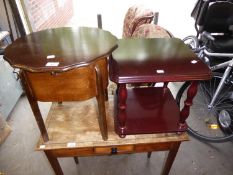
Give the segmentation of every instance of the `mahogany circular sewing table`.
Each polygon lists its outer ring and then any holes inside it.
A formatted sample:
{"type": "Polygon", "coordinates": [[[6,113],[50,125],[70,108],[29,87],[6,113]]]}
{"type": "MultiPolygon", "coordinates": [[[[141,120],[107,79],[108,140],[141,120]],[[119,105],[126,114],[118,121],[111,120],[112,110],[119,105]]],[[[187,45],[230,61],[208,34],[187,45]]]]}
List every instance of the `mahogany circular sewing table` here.
{"type": "Polygon", "coordinates": [[[107,100],[108,73],[108,57],[117,46],[117,38],[107,31],[96,28],[81,27],[79,28],[64,27],[62,28],[49,29],[29,34],[18,39],[6,48],[4,58],[6,60],[10,63],[12,67],[21,69],[20,76],[23,85],[42,136],[45,143],[50,139],[40,112],[37,101],[61,102],[66,101],[75,101],[86,100],[96,96],[98,102],[99,116],[99,123],[102,136],[105,141],[107,138],[107,129],[104,98],[107,100]]]}
{"type": "Polygon", "coordinates": [[[20,38],[15,41],[9,46],[5,49],[4,59],[8,61],[14,68],[19,68],[33,72],[59,71],[57,72],[65,71],[70,69],[88,64],[98,59],[109,55],[116,47],[117,42],[117,38],[107,31],[96,28],[81,27],[77,28],[67,27],[63,27],[61,28],[49,29],[37,32],[35,32],[20,38]]]}

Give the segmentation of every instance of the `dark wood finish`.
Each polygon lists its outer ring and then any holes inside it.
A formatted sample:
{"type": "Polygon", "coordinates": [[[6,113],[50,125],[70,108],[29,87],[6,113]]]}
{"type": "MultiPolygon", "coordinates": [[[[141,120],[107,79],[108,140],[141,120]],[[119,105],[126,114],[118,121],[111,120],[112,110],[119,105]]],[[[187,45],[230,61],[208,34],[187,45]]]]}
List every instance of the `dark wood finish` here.
{"type": "MultiPolygon", "coordinates": [[[[170,132],[175,132],[179,130],[179,121],[180,117],[179,112],[180,112],[176,102],[173,97],[169,89],[164,93],[164,87],[151,87],[147,88],[135,88],[127,90],[128,98],[124,100],[127,105],[123,105],[123,111],[120,107],[118,102],[118,105],[115,105],[116,111],[115,117],[116,119],[115,123],[116,131],[121,138],[123,134],[124,135],[135,134],[163,133],[170,132]]],[[[114,98],[118,101],[120,101],[120,98],[114,98]]]]}
{"type": "Polygon", "coordinates": [[[186,130],[188,126],[187,125],[185,122],[188,117],[190,112],[190,108],[192,104],[193,99],[195,96],[197,92],[198,87],[198,83],[197,81],[193,81],[188,89],[187,94],[187,98],[184,102],[184,106],[180,113],[180,119],[179,123],[180,127],[180,131],[185,130],[186,130]]]}
{"type": "Polygon", "coordinates": [[[59,163],[56,157],[54,156],[53,152],[49,151],[44,151],[44,152],[52,167],[56,175],[63,175],[63,173],[59,163]]]}
{"type": "Polygon", "coordinates": [[[164,82],[163,90],[163,94],[166,94],[166,92],[169,88],[168,87],[168,83],[170,82],[164,82]]]}
{"type": "Polygon", "coordinates": [[[77,156],[73,158],[75,159],[74,160],[76,164],[79,164],[79,160],[77,156]]]}
{"type": "Polygon", "coordinates": [[[40,112],[37,101],[48,101],[61,103],[67,101],[77,101],[86,100],[95,97],[97,98],[99,114],[98,117],[98,122],[102,137],[105,141],[108,138],[107,131],[105,105],[105,101],[108,97],[107,90],[108,82],[108,57],[116,47],[117,41],[116,37],[109,32],[100,29],[83,27],[77,28],[63,27],[65,28],[50,29],[33,33],[18,39],[7,47],[4,57],[13,67],[21,69],[21,76],[25,90],[44,142],[46,142],[50,139],[40,112]],[[55,66],[47,63],[55,63],[55,66]]]}
{"type": "MultiPolygon", "coordinates": [[[[105,101],[107,94],[106,96],[106,91],[104,91],[103,82],[103,78],[100,67],[97,64],[95,67],[96,76],[96,80],[97,90],[99,93],[97,93],[97,100],[98,104],[99,114],[98,120],[99,124],[103,139],[106,140],[108,139],[107,130],[106,112],[105,109],[105,101]]],[[[107,71],[107,64],[105,67],[107,71]]],[[[107,89],[107,87],[104,88],[107,89]]],[[[105,75],[107,75],[106,73],[105,75]]],[[[105,83],[107,83],[106,81],[105,83]]]]}
{"type": "Polygon", "coordinates": [[[163,169],[161,175],[168,175],[170,171],[172,165],[174,161],[180,145],[180,143],[173,143],[175,144],[171,145],[171,148],[168,153],[166,157],[167,157],[165,160],[163,167],[163,169]]]}
{"type": "Polygon", "coordinates": [[[196,92],[196,82],[191,85],[184,109],[180,112],[178,107],[167,85],[171,82],[181,81],[206,80],[211,78],[211,71],[206,64],[205,64],[180,40],[176,38],[154,38],[152,39],[123,39],[118,41],[118,48],[114,51],[110,60],[110,64],[109,68],[110,78],[113,82],[117,83],[118,88],[116,93],[115,108],[115,129],[121,138],[126,136],[124,135],[135,134],[164,133],[169,132],[182,132],[187,129],[187,125],[185,122],[189,114],[189,109],[196,92]],[[125,84],[156,83],[160,83],[160,82],[164,83],[163,87],[154,87],[126,89],[127,85],[125,84]]]}
{"type": "Polygon", "coordinates": [[[49,72],[39,72],[41,73],[25,71],[31,84],[30,85],[34,92],[35,98],[39,101],[52,101],[56,102],[61,101],[70,101],[85,100],[97,95],[98,94],[97,85],[96,72],[95,67],[98,66],[100,71],[102,82],[103,89],[107,89],[108,83],[107,61],[107,57],[103,57],[90,65],[88,65],[77,68],[67,71],[59,73],[49,72]]]}
{"type": "Polygon", "coordinates": [[[118,48],[113,53],[112,58],[110,61],[110,78],[113,82],[118,83],[125,83],[129,84],[134,83],[162,82],[176,82],[190,80],[196,80],[211,79],[211,72],[205,64],[180,40],[176,38],[154,38],[152,39],[124,39],[118,41],[118,48]],[[158,73],[157,71],[161,70],[165,73],[158,73]],[[191,61],[197,62],[192,65],[191,61]]]}
{"type": "Polygon", "coordinates": [[[114,99],[117,99],[117,105],[116,105],[118,110],[117,111],[117,116],[119,116],[118,120],[119,124],[119,132],[118,132],[120,137],[125,137],[125,135],[124,131],[126,127],[125,125],[126,123],[127,117],[125,109],[126,111],[126,105],[127,93],[126,84],[121,84],[118,86],[117,93],[118,91],[117,98],[114,99]]]}
{"type": "Polygon", "coordinates": [[[105,94],[104,93],[105,96],[105,101],[108,101],[108,90],[106,89],[104,90],[105,94]]]}
{"type": "Polygon", "coordinates": [[[18,39],[6,48],[4,58],[6,60],[15,68],[21,68],[28,71],[33,72],[62,72],[77,67],[81,67],[95,61],[99,58],[105,57],[109,56],[116,47],[117,42],[117,38],[107,31],[101,29],[84,27],[77,28],[63,27],[64,28],[49,29],[29,34],[25,36],[18,39]],[[49,62],[59,62],[59,66],[45,66],[49,62]],[[55,58],[46,59],[50,55],[55,55],[55,58]]]}
{"type": "Polygon", "coordinates": [[[30,82],[28,79],[28,77],[25,71],[21,71],[20,73],[20,77],[22,81],[22,84],[26,93],[27,97],[33,113],[36,120],[38,126],[40,130],[43,139],[46,143],[49,139],[49,138],[44,122],[38,105],[37,100],[35,97],[34,92],[31,87],[30,82]]]}
{"type": "Polygon", "coordinates": [[[106,91],[108,84],[107,62],[107,58],[98,59],[95,63],[85,66],[76,68],[65,72],[59,73],[42,72],[42,73],[22,71],[22,78],[28,99],[30,103],[33,112],[42,135],[45,142],[49,140],[48,136],[38,105],[37,101],[50,101],[54,102],[75,101],[86,100],[95,97],[97,98],[99,114],[98,121],[103,140],[107,140],[107,129],[106,118],[105,105],[106,91]]]}
{"type": "MultiPolygon", "coordinates": [[[[47,152],[46,154],[50,153],[49,159],[54,170],[62,168],[56,166],[58,165],[51,160],[61,157],[74,157],[91,156],[114,155],[149,152],[156,151],[171,151],[173,155],[168,157],[166,169],[162,172],[169,172],[173,162],[174,161],[174,146],[188,140],[188,135],[185,133],[178,135],[176,133],[136,135],[130,135],[121,140],[114,131],[114,123],[113,112],[114,108],[113,101],[113,96],[109,94],[109,101],[106,102],[106,109],[109,138],[107,141],[103,141],[98,132],[98,126],[96,117],[99,113],[95,108],[94,99],[91,99],[84,102],[65,102],[61,105],[54,102],[49,112],[46,122],[46,126],[48,126],[48,133],[52,136],[49,142],[44,142],[41,138],[37,146],[38,150],[47,152]],[[66,145],[71,142],[74,143],[72,147],[66,145]],[[81,117],[76,117],[78,113],[81,117]],[[88,117],[89,121],[84,120],[88,117]]],[[[59,175],[59,171],[54,171],[59,175]]]]}
{"type": "Polygon", "coordinates": [[[150,157],[151,159],[152,152],[148,152],[147,155],[148,160],[150,157]]]}

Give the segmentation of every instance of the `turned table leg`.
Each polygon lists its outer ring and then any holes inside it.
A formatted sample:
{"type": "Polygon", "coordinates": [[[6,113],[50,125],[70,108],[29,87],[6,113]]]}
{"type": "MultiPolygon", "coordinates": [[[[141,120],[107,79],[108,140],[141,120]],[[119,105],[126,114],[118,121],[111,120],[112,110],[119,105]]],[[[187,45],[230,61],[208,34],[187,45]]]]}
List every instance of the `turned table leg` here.
{"type": "Polygon", "coordinates": [[[118,86],[117,93],[118,97],[117,108],[117,116],[119,124],[119,136],[123,138],[124,136],[125,138],[125,132],[124,134],[125,129],[126,119],[127,119],[126,112],[125,113],[126,107],[127,93],[126,84],[119,84],[118,86]]]}
{"type": "Polygon", "coordinates": [[[59,163],[57,157],[54,156],[52,152],[53,151],[46,150],[44,151],[46,156],[47,156],[47,158],[49,161],[56,175],[63,175],[63,173],[59,163]]]}
{"type": "Polygon", "coordinates": [[[188,117],[190,112],[190,108],[192,105],[193,98],[194,98],[197,92],[198,84],[198,82],[197,81],[193,81],[188,89],[187,94],[187,98],[184,103],[184,106],[180,113],[179,127],[179,131],[185,131],[187,129],[187,125],[186,122],[185,122],[188,117]]]}
{"type": "Polygon", "coordinates": [[[162,171],[161,175],[168,175],[172,166],[172,165],[174,161],[179,148],[181,142],[177,142],[179,143],[174,143],[172,147],[167,154],[165,160],[162,171]]]}

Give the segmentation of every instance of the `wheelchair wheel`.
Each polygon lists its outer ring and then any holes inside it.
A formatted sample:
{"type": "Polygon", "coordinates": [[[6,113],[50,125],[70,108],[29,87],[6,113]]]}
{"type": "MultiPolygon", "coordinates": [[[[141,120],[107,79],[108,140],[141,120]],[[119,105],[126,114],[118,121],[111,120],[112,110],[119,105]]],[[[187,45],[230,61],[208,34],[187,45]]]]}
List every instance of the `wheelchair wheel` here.
{"type": "MultiPolygon", "coordinates": [[[[209,104],[222,77],[222,73],[218,73],[214,72],[211,80],[207,81],[200,81],[198,86],[198,90],[196,95],[193,100],[193,104],[190,108],[190,115],[186,121],[188,125],[188,133],[198,139],[203,141],[214,142],[223,142],[228,141],[233,139],[233,84],[232,80],[226,81],[222,90],[220,94],[212,108],[208,108],[208,104],[209,104]]],[[[185,82],[179,91],[176,98],[177,102],[181,109],[183,108],[184,100],[186,100],[187,90],[190,85],[190,82],[185,82]]]]}
{"type": "Polygon", "coordinates": [[[199,44],[198,40],[196,36],[191,36],[193,35],[189,36],[188,36],[183,39],[183,41],[185,44],[186,45],[195,52],[199,46],[199,44]]]}
{"type": "Polygon", "coordinates": [[[218,123],[220,127],[223,132],[229,135],[231,135],[233,131],[233,109],[229,110],[231,104],[231,108],[233,105],[233,101],[229,99],[226,99],[222,101],[222,104],[227,105],[229,105],[229,107],[227,107],[220,109],[216,112],[218,112],[218,123]]]}

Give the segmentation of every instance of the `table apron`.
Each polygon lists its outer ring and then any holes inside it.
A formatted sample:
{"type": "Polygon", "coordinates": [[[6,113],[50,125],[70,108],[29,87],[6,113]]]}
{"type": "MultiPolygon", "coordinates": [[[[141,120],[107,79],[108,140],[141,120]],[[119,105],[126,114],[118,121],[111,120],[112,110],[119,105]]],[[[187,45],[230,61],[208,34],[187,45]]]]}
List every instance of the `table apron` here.
{"type": "Polygon", "coordinates": [[[74,156],[82,157],[89,156],[108,155],[114,155],[132,153],[148,152],[157,151],[165,151],[173,149],[173,147],[182,142],[174,142],[170,141],[172,142],[156,143],[145,144],[127,145],[105,146],[98,147],[80,148],[66,148],[62,149],[46,150],[44,151],[51,151],[54,156],[57,157],[76,157],[74,156]]]}

